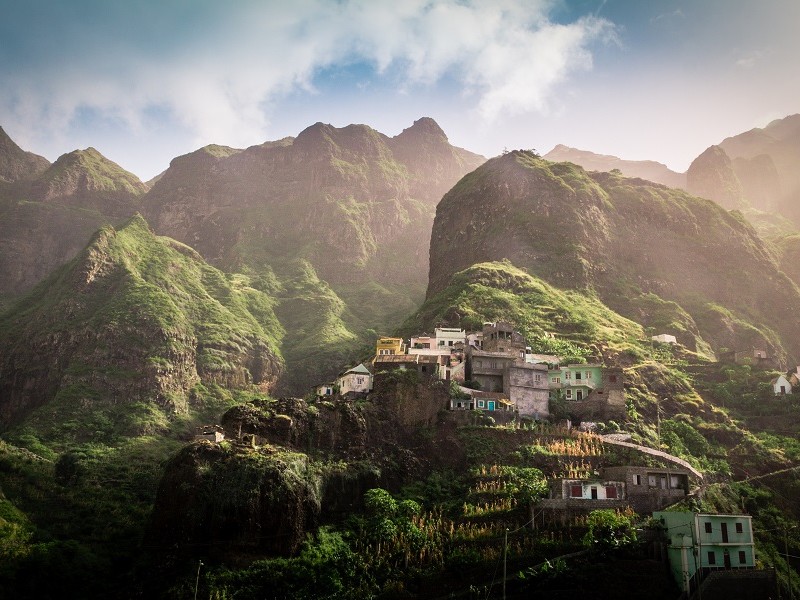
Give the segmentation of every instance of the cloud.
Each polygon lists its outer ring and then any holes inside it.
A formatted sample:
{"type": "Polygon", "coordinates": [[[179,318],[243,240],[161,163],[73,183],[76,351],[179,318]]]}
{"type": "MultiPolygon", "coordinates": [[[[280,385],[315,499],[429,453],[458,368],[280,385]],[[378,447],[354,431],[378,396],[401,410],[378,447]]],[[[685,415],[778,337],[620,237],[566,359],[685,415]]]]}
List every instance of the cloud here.
{"type": "Polygon", "coordinates": [[[549,18],[552,3],[545,0],[408,0],[401,2],[374,0],[298,0],[294,2],[236,2],[124,3],[122,8],[97,7],[97,0],[75,0],[75,11],[62,8],[49,18],[33,10],[16,16],[23,29],[29,20],[41,44],[26,43],[23,37],[12,38],[21,45],[0,57],[0,118],[15,120],[22,127],[62,131],[74,125],[86,111],[123,124],[134,132],[150,126],[149,113],[169,114],[200,143],[216,141],[240,146],[260,141],[269,121],[270,104],[295,92],[315,93],[315,81],[326,68],[367,63],[375,72],[370,84],[392,85],[411,93],[418,86],[432,86],[447,78],[459,83],[484,121],[490,122],[504,115],[546,110],[559,84],[578,71],[592,68],[591,45],[615,40],[615,25],[597,16],[586,16],[571,23],[554,23],[549,18]]]}

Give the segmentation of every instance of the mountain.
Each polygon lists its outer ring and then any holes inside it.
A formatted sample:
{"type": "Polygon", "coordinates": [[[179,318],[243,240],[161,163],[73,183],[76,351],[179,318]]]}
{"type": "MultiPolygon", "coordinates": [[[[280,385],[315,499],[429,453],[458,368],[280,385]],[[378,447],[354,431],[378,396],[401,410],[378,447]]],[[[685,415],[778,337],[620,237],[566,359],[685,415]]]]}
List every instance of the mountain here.
{"type": "Polygon", "coordinates": [[[571,162],[580,166],[589,171],[596,171],[607,172],[617,169],[627,176],[644,179],[665,185],[669,187],[686,188],[686,174],[673,171],[663,164],[655,161],[646,160],[642,161],[625,160],[611,155],[604,155],[574,148],[559,144],[542,157],[553,162],[571,162]]]}
{"type": "Polygon", "coordinates": [[[692,162],[686,174],[686,188],[691,194],[713,200],[725,209],[742,209],[748,206],[741,183],[733,168],[733,163],[723,149],[718,146],[711,146],[692,162]]]}
{"type": "Polygon", "coordinates": [[[46,170],[50,165],[48,160],[36,154],[22,150],[8,135],[0,126],[0,183],[10,183],[32,179],[46,170]]]}
{"type": "Polygon", "coordinates": [[[133,175],[104,157],[94,148],[64,154],[54,163],[41,170],[36,176],[7,185],[0,192],[0,306],[30,289],[36,284],[83,249],[95,231],[106,224],[118,224],[136,212],[139,199],[146,191],[146,186],[133,175]]]}
{"type": "Polygon", "coordinates": [[[120,228],[104,227],[81,254],[49,277],[0,318],[0,428],[24,422],[45,439],[107,442],[116,435],[141,435],[163,430],[173,418],[192,412],[204,401],[204,386],[222,386],[229,389],[244,389],[256,386],[268,392],[283,370],[278,344],[283,331],[274,314],[272,298],[250,287],[245,277],[228,276],[205,263],[195,251],[175,241],[155,236],[139,215],[120,228]]]}
{"type": "Polygon", "coordinates": [[[796,226],[800,226],[800,175],[797,166],[800,161],[800,115],[792,115],[772,122],[763,128],[758,128],[725,139],[719,145],[732,160],[733,168],[740,180],[750,203],[759,210],[776,212],[790,219],[796,226]]]}
{"type": "Polygon", "coordinates": [[[421,118],[394,138],[386,136],[363,124],[339,128],[316,122],[297,136],[240,150],[211,146],[175,159],[143,199],[143,213],[156,231],[192,246],[207,260],[223,270],[245,272],[279,298],[278,313],[288,332],[283,348],[288,367],[280,390],[302,394],[310,383],[333,376],[367,338],[367,329],[387,331],[401,322],[422,298],[428,265],[428,249],[435,206],[441,197],[459,178],[483,162],[484,158],[450,145],[442,129],[430,118],[421,118]]]}
{"type": "Polygon", "coordinates": [[[640,323],[655,333],[675,333],[688,348],[700,350],[707,342],[714,350],[762,347],[779,359],[800,356],[799,327],[794,314],[800,303],[800,290],[778,267],[768,248],[739,213],[728,212],[714,203],[674,189],[612,173],[589,173],[570,163],[551,163],[526,152],[516,151],[491,160],[462,179],[439,203],[432,236],[428,300],[444,290],[455,274],[478,263],[504,259],[555,286],[597,296],[613,310],[640,323]]]}

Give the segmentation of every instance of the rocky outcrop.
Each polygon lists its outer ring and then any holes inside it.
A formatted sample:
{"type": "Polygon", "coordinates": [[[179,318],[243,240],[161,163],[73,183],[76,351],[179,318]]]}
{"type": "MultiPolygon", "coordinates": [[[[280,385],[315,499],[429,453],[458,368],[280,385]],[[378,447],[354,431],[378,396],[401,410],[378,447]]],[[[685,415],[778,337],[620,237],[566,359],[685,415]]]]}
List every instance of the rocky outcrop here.
{"type": "Polygon", "coordinates": [[[726,209],[740,209],[746,206],[744,194],[741,184],[733,168],[731,160],[722,148],[718,146],[711,146],[692,162],[687,172],[687,190],[697,196],[713,200],[726,209]]]}
{"type": "Polygon", "coordinates": [[[319,522],[321,477],[314,471],[305,455],[285,452],[257,452],[242,448],[227,449],[207,442],[201,442],[186,447],[166,465],[154,505],[150,541],[160,547],[170,548],[174,553],[193,552],[201,546],[205,555],[220,555],[228,552],[288,555],[296,551],[309,531],[319,522]]]}
{"type": "MultiPolygon", "coordinates": [[[[281,332],[276,317],[268,315],[269,298],[257,290],[231,286],[224,275],[205,264],[196,252],[176,242],[156,237],[141,217],[136,217],[121,229],[104,228],[78,258],[44,282],[0,319],[0,426],[4,427],[30,417],[38,407],[36,418],[42,421],[43,436],[69,414],[80,420],[121,405],[150,407],[167,418],[189,411],[193,387],[200,382],[228,387],[271,389],[283,368],[275,343],[281,332]],[[245,308],[251,304],[260,307],[256,317],[245,308]]],[[[122,421],[106,423],[107,433],[140,434],[133,409],[122,412],[122,421]]]]}

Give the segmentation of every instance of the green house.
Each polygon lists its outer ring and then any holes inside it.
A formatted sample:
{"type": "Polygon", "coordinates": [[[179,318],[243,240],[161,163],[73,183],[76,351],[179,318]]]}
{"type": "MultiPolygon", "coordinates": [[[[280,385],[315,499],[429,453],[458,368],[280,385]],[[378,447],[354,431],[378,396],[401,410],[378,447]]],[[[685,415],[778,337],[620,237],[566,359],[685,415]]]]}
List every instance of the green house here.
{"type": "Polygon", "coordinates": [[[559,389],[567,401],[581,401],[586,399],[593,390],[603,388],[603,367],[598,364],[570,364],[548,370],[550,396],[553,400],[559,389]]]}
{"type": "Polygon", "coordinates": [[[695,589],[706,573],[714,570],[754,569],[755,565],[755,557],[751,518],[749,515],[718,514],[705,514],[689,512],[666,512],[653,512],[653,517],[663,523],[668,541],[668,557],[672,574],[681,589],[689,593],[695,589]]]}

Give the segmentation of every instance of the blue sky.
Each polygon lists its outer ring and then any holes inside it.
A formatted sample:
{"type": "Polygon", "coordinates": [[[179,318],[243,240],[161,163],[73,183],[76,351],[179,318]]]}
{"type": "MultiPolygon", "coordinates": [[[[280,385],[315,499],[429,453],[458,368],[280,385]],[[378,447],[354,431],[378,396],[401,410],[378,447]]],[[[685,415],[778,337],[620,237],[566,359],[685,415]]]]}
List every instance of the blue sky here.
{"type": "Polygon", "coordinates": [[[167,168],[171,158],[210,143],[242,147],[291,135],[320,120],[340,127],[358,121],[393,136],[422,116],[434,117],[455,144],[491,157],[506,148],[534,148],[544,153],[559,143],[630,159],[654,159],[682,171],[703,149],[729,136],[800,111],[800,85],[796,62],[800,52],[800,2],[789,0],[300,0],[289,1],[207,0],[0,0],[0,124],[23,147],[53,160],[66,151],[91,146],[146,180],[167,168]]]}

